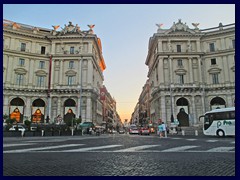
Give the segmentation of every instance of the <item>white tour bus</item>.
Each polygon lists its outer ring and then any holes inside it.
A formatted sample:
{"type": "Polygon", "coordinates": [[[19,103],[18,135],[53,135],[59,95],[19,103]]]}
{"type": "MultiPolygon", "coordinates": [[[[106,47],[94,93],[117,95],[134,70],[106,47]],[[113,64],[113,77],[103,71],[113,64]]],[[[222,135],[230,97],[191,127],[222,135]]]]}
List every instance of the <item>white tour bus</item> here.
{"type": "Polygon", "coordinates": [[[199,120],[201,120],[201,118],[204,118],[203,123],[203,131],[204,135],[209,135],[214,136],[216,135],[220,137],[229,136],[235,136],[235,107],[229,107],[231,108],[227,108],[215,109],[211,111],[206,112],[205,114],[199,117],[199,120]]]}

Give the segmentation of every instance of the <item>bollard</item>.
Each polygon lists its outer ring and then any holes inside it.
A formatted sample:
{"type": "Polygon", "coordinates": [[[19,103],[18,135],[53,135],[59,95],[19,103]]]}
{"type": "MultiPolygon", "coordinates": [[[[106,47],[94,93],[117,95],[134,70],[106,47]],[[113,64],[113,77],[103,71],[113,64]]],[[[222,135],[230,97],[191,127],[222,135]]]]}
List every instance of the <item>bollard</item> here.
{"type": "Polygon", "coordinates": [[[165,135],[165,138],[167,138],[167,131],[164,131],[165,135]]]}
{"type": "Polygon", "coordinates": [[[42,136],[44,136],[44,130],[42,130],[42,136]]]}
{"type": "Polygon", "coordinates": [[[182,130],[182,136],[185,136],[185,132],[186,131],[182,130]]]}
{"type": "Polygon", "coordinates": [[[73,135],[73,128],[72,130],[72,137],[73,135]]]}
{"type": "Polygon", "coordinates": [[[195,130],[195,136],[198,136],[198,130],[195,130]]]}
{"type": "Polygon", "coordinates": [[[24,134],[24,130],[21,131],[21,135],[23,138],[24,134]]]}

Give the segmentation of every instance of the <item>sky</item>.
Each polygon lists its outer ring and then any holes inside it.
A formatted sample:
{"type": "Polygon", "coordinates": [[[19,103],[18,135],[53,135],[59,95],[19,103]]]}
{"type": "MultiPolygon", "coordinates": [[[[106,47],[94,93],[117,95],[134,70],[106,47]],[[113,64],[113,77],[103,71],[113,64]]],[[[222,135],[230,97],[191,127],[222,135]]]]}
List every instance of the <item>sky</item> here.
{"type": "Polygon", "coordinates": [[[147,80],[148,67],[145,64],[148,51],[148,45],[149,39],[154,33],[158,33],[156,24],[163,24],[162,29],[168,29],[176,22],[180,19],[190,27],[188,28],[193,28],[192,23],[200,23],[199,28],[204,29],[218,26],[221,21],[222,25],[235,23],[235,4],[120,4],[44,4],[3,4],[3,18],[9,20],[33,26],[52,29],[52,25],[60,25],[61,28],[70,21],[74,24],[78,24],[82,30],[88,30],[88,24],[95,24],[94,33],[101,39],[103,55],[107,69],[103,72],[104,76],[104,84],[111,95],[116,100],[117,106],[117,111],[122,121],[126,119],[130,120],[132,114],[137,103],[143,87],[147,80]]]}

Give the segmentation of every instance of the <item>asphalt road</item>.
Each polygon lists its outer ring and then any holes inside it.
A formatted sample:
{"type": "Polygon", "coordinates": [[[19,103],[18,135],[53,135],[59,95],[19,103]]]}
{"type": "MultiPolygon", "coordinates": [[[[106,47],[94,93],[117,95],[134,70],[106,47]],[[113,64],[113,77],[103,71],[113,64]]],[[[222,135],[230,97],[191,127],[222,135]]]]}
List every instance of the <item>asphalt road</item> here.
{"type": "Polygon", "coordinates": [[[117,135],[54,137],[25,137],[3,138],[3,175],[6,176],[235,176],[235,137],[222,138],[199,136],[170,136],[167,138],[160,138],[154,135],[148,136],[131,135],[125,134],[121,135],[117,135]]]}

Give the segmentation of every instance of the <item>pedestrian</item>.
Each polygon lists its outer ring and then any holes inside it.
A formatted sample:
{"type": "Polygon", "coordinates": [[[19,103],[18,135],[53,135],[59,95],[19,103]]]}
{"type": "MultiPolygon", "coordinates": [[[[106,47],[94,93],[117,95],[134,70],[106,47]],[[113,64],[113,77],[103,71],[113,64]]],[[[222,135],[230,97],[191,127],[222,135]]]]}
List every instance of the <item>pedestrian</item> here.
{"type": "Polygon", "coordinates": [[[165,136],[163,137],[167,137],[167,133],[166,126],[163,121],[162,124],[162,137],[165,136]]]}
{"type": "Polygon", "coordinates": [[[158,132],[161,139],[163,137],[162,133],[163,131],[163,127],[161,122],[158,127],[158,132]]]}

